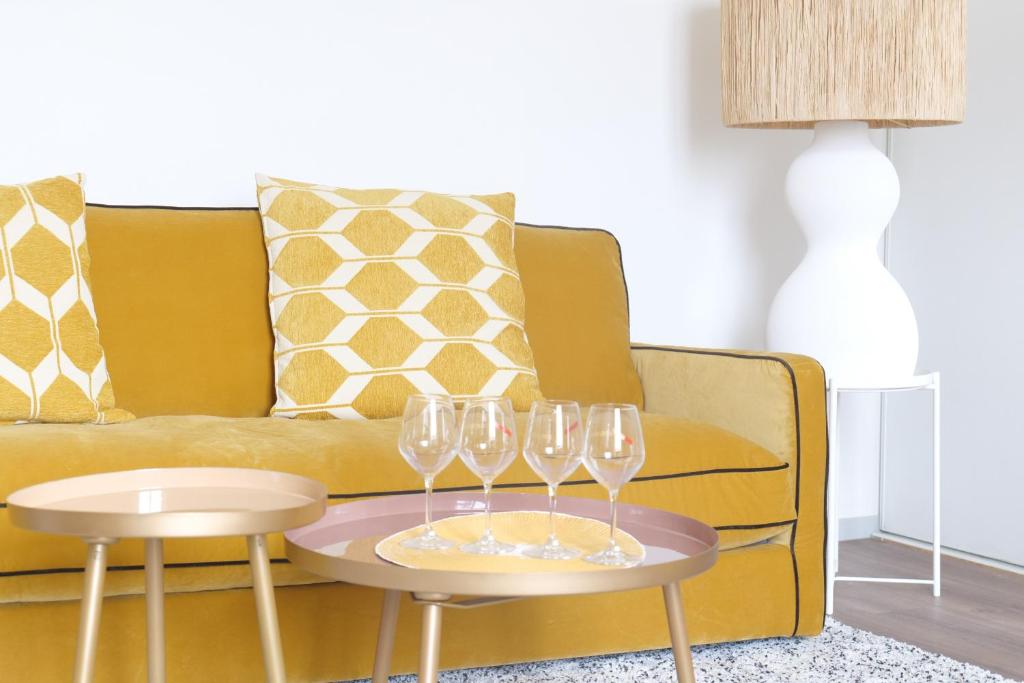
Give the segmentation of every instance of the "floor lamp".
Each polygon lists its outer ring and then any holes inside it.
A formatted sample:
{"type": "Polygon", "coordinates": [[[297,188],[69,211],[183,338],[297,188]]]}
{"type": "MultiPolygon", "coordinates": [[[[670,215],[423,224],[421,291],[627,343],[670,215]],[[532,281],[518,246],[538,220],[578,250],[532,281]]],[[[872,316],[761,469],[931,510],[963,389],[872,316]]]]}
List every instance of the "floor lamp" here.
{"type": "Polygon", "coordinates": [[[918,353],[918,327],[907,295],[878,259],[877,244],[899,201],[899,183],[894,167],[869,139],[869,128],[929,126],[957,123],[963,119],[965,92],[965,0],[722,0],[721,13],[723,121],[727,126],[754,128],[814,128],[813,144],[795,159],[786,177],[786,197],[807,240],[807,254],[778,291],[769,313],[766,339],[770,349],[808,354],[822,362],[829,376],[865,385],[913,375],[918,353]]]}
{"type": "Polygon", "coordinates": [[[767,340],[770,349],[803,353],[821,360],[828,377],[829,432],[828,519],[826,563],[826,613],[832,614],[836,581],[906,582],[932,585],[932,595],[940,596],[940,538],[939,372],[914,377],[918,350],[918,328],[909,298],[878,258],[877,244],[898,203],[899,184],[895,168],[869,139],[868,128],[930,126],[961,122],[965,96],[965,0],[723,0],[721,8],[723,120],[727,126],[761,128],[814,128],[813,144],[793,161],[786,178],[787,199],[808,243],[804,258],[778,291],[768,315],[767,340]],[[931,579],[839,576],[839,530],[836,471],[839,460],[839,395],[844,392],[886,392],[929,389],[933,398],[933,566],[931,579]]]}

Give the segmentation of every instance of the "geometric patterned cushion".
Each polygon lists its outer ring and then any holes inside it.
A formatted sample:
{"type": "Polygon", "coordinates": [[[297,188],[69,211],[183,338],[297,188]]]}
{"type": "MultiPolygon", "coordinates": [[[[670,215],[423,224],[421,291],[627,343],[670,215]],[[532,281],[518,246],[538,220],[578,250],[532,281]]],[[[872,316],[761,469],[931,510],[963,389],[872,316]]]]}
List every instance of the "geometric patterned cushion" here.
{"type": "Polygon", "coordinates": [[[528,410],[532,401],[541,397],[532,355],[524,331],[525,301],[514,257],[514,195],[461,196],[398,190],[349,190],[258,176],[258,197],[270,267],[270,311],[274,329],[277,400],[271,415],[311,419],[392,417],[402,413],[407,395],[416,393],[449,394],[457,401],[473,396],[508,396],[517,410],[528,410]]]}
{"type": "Polygon", "coordinates": [[[89,257],[86,245],[82,175],[54,177],[24,185],[0,186],[0,421],[112,423],[132,419],[132,414],[114,408],[114,398],[100,342],[88,279],[89,257]]]}

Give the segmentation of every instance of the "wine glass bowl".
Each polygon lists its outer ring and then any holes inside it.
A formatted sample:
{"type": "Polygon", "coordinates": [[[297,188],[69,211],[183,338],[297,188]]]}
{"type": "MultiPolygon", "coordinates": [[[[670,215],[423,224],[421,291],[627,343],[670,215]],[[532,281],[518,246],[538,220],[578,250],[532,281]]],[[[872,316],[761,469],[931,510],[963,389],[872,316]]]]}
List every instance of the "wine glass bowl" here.
{"type": "Polygon", "coordinates": [[[507,398],[481,398],[467,400],[464,407],[458,442],[458,454],[465,464],[483,482],[485,501],[485,531],[479,540],[459,547],[464,553],[485,555],[507,554],[515,551],[515,546],[497,541],[491,527],[491,490],[494,480],[510,466],[518,451],[514,414],[511,401],[507,398]]]}
{"type": "Polygon", "coordinates": [[[453,542],[438,535],[432,525],[431,497],[434,477],[451,463],[457,452],[457,429],[455,408],[450,396],[414,395],[408,398],[403,416],[399,440],[399,451],[406,462],[424,478],[425,496],[425,523],[423,532],[402,542],[405,547],[422,550],[441,550],[454,546],[453,542]]]}
{"type": "Polygon", "coordinates": [[[597,404],[590,407],[584,439],[583,463],[594,479],[608,490],[611,510],[610,536],[607,548],[584,559],[590,562],[607,566],[624,567],[633,566],[642,561],[641,557],[625,553],[615,539],[617,524],[617,501],[620,489],[635,476],[645,461],[645,451],[639,414],[635,406],[627,404],[597,404]]]}
{"type": "Polygon", "coordinates": [[[542,400],[532,403],[523,449],[524,457],[531,468],[548,485],[549,503],[549,533],[545,544],[529,546],[522,551],[524,555],[541,559],[572,559],[580,555],[580,551],[563,545],[558,541],[555,525],[557,487],[577,469],[582,458],[583,442],[583,430],[579,405],[573,401],[542,400]]]}

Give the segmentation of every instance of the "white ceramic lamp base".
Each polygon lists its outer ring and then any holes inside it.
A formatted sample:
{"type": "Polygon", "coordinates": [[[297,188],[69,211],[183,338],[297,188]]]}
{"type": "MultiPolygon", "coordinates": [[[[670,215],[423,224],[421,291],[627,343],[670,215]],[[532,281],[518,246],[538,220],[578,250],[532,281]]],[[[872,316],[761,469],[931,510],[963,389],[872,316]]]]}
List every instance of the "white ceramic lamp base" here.
{"type": "Polygon", "coordinates": [[[830,121],[816,124],[813,144],[793,161],[786,178],[786,192],[791,208],[807,239],[808,249],[802,261],[781,287],[772,304],[768,317],[767,340],[770,349],[807,354],[821,361],[829,377],[863,383],[913,375],[918,353],[918,328],[909,299],[894,277],[885,268],[878,257],[877,244],[899,201],[899,180],[891,161],[870,141],[867,123],[854,121],[830,121]]]}

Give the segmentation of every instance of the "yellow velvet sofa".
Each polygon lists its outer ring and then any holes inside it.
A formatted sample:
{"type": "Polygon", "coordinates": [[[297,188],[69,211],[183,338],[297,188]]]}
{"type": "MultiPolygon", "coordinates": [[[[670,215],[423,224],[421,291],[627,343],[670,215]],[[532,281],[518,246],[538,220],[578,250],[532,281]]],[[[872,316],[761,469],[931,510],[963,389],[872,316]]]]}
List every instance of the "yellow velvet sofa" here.
{"type": "MultiPolygon", "coordinates": [[[[606,231],[517,226],[516,249],[527,300],[526,324],[544,395],[584,401],[626,400],[642,405],[648,461],[621,498],[698,517],[720,530],[723,550],[715,569],[683,585],[688,623],[694,643],[819,633],[823,623],[826,445],[824,372],[815,360],[794,355],[629,345],[627,297],[617,241],[606,231]]],[[[267,265],[257,210],[88,206],[87,229],[95,303],[118,403],[140,419],[119,425],[0,425],[0,501],[21,486],[79,474],[149,466],[221,465],[263,467],[306,475],[326,482],[333,503],[377,495],[416,492],[423,484],[395,453],[396,420],[313,422],[264,417],[273,401],[272,336],[266,303],[267,265]]],[[[447,614],[440,664],[448,668],[667,647],[669,637],[659,590],[623,594],[530,600],[447,614]]],[[[257,681],[264,675],[243,539],[168,542],[166,552],[168,677],[176,681],[257,681]]],[[[79,540],[16,530],[0,508],[0,679],[12,681],[62,681],[71,677],[85,548],[79,540]]],[[[282,638],[290,681],[357,679],[370,674],[381,592],[323,580],[288,565],[278,536],[271,543],[282,638]]],[[[99,681],[143,681],[145,676],[145,627],[141,541],[122,541],[111,548],[97,665],[99,681]]],[[[418,643],[418,607],[404,602],[396,642],[394,673],[414,670],[418,643]]],[[[539,481],[520,460],[498,480],[498,486],[540,493],[539,481]]],[[[475,478],[457,461],[437,481],[438,490],[475,487],[475,478]]],[[[603,498],[603,490],[579,471],[564,493],[603,498]]]]}

